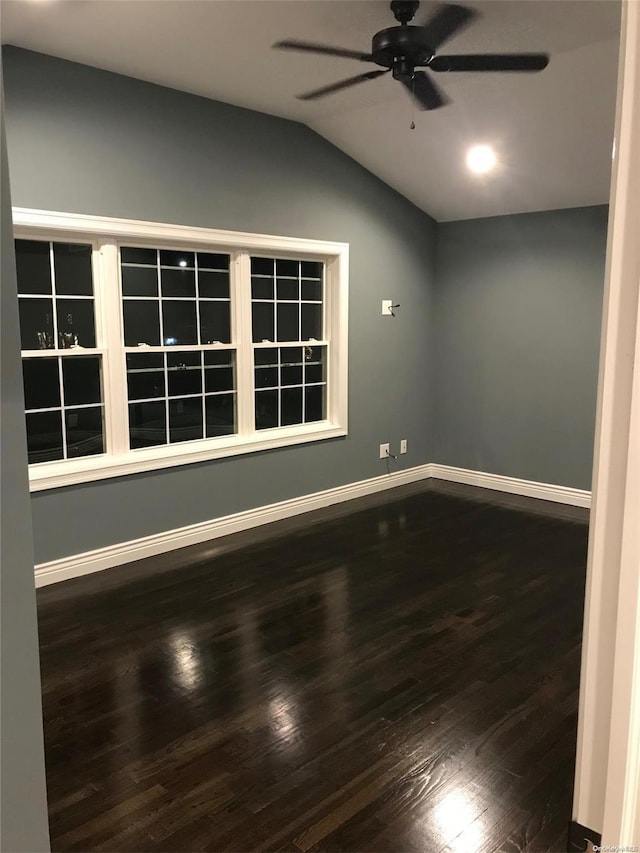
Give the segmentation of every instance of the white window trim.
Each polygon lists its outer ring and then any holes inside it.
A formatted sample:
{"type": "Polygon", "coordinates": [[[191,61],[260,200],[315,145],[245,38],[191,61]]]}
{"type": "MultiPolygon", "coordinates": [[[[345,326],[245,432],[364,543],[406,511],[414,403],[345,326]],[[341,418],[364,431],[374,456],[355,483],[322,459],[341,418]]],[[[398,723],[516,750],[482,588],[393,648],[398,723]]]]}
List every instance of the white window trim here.
{"type": "MultiPolygon", "coordinates": [[[[213,251],[230,251],[237,281],[248,287],[248,253],[262,252],[279,257],[293,257],[324,261],[326,273],[325,320],[330,346],[327,370],[327,420],[320,422],[247,433],[250,414],[247,404],[253,393],[253,368],[245,348],[238,347],[237,384],[248,390],[243,394],[238,393],[238,434],[131,451],[121,446],[114,446],[111,453],[76,459],[47,462],[29,466],[30,488],[34,492],[176,466],[185,465],[348,435],[348,279],[349,245],[342,243],[258,234],[19,208],[13,208],[14,235],[19,239],[81,239],[98,246],[100,262],[95,274],[96,316],[97,329],[103,329],[102,349],[105,353],[104,382],[105,428],[116,436],[123,434],[123,422],[126,418],[126,390],[123,383],[122,362],[124,355],[120,334],[121,315],[120,298],[105,298],[105,282],[117,280],[117,256],[112,241],[121,239],[146,241],[151,245],[173,244],[182,248],[207,248],[213,251]],[[124,405],[124,409],[117,405],[118,398],[124,405]]],[[[244,331],[246,341],[251,321],[250,293],[233,301],[236,306],[235,329],[244,331]]]]}

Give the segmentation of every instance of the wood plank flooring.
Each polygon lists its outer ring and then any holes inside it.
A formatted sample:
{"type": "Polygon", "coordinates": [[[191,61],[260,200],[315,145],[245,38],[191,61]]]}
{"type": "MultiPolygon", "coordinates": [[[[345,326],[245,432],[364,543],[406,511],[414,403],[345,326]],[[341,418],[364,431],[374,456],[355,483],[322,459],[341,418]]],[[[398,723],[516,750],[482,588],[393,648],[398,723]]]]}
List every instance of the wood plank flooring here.
{"type": "Polygon", "coordinates": [[[587,533],[584,513],[525,500],[514,502],[480,490],[420,486],[330,510],[38,591],[48,787],[52,844],[55,851],[369,851],[467,853],[565,850],[572,792],[587,533]]]}

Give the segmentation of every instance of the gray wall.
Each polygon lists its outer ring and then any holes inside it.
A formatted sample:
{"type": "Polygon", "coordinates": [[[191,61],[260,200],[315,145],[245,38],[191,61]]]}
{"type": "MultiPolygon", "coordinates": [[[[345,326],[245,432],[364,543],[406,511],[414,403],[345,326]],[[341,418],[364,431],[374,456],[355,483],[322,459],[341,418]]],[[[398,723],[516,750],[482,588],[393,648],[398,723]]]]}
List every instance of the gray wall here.
{"type": "Polygon", "coordinates": [[[389,440],[397,451],[401,438],[408,438],[410,451],[396,465],[410,468],[433,458],[427,371],[436,226],[430,218],[330,144],[301,125],[15,48],[5,49],[8,144],[14,205],[18,206],[349,242],[350,246],[350,378],[349,437],[336,440],[35,494],[32,498],[36,563],[386,473],[386,464],[378,459],[378,444],[389,440]],[[387,296],[402,304],[396,319],[381,318],[380,301],[387,296]]]}
{"type": "Polygon", "coordinates": [[[436,287],[433,308],[433,405],[436,412],[434,462],[589,490],[591,479],[600,330],[606,243],[607,207],[594,207],[438,224],[436,287]]]}
{"type": "Polygon", "coordinates": [[[31,525],[26,457],[26,441],[24,425],[24,404],[20,371],[15,268],[2,97],[0,88],[1,224],[2,232],[0,278],[1,361],[0,450],[1,479],[0,516],[0,646],[1,653],[0,725],[0,851],[40,853],[49,849],[42,724],[40,682],[31,525]]]}

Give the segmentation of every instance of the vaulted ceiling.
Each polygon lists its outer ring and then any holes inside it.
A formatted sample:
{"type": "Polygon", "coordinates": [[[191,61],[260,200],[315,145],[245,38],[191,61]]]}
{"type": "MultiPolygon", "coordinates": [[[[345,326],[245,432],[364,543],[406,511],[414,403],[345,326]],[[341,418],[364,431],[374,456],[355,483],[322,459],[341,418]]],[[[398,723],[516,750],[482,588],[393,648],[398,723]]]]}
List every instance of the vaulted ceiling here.
{"type": "MultiPolygon", "coordinates": [[[[363,71],[361,64],[348,59],[273,51],[272,44],[282,38],[303,39],[369,51],[372,33],[395,24],[387,3],[376,0],[91,0],[2,0],[2,43],[9,43],[256,110],[303,122],[440,221],[598,204],[608,202],[616,87],[620,8],[618,0],[468,0],[480,17],[440,49],[443,53],[547,51],[552,57],[548,69],[536,74],[442,74],[436,79],[452,101],[444,109],[415,113],[405,89],[388,75],[311,103],[295,99],[297,94],[363,71]],[[486,176],[473,175],[463,166],[467,147],[477,143],[493,145],[499,159],[498,169],[486,176]]],[[[413,23],[424,23],[437,6],[424,1],[413,23]]]]}

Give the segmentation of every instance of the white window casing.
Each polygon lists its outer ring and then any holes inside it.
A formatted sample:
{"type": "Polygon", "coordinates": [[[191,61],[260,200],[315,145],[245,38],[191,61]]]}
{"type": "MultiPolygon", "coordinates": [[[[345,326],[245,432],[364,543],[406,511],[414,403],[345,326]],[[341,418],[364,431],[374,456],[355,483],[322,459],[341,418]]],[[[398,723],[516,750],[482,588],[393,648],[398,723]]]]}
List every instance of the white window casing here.
{"type": "MultiPolygon", "coordinates": [[[[38,463],[30,466],[30,491],[38,491],[169,467],[225,458],[237,455],[338,437],[347,435],[348,277],[348,244],[64,213],[13,208],[15,239],[79,242],[93,245],[93,269],[96,323],[96,349],[81,349],[77,355],[100,354],[102,360],[105,454],[38,463]],[[119,244],[230,254],[232,344],[216,344],[208,349],[234,350],[236,357],[237,434],[130,450],[126,366],[127,350],[123,344],[119,244]],[[251,256],[255,255],[323,262],[325,273],[324,312],[324,337],[313,345],[326,346],[326,419],[306,424],[255,430],[253,349],[260,346],[252,341],[251,256]]],[[[153,347],[153,351],[190,350],[202,351],[203,346],[153,347]]],[[[30,358],[54,354],[49,350],[28,353],[30,358]]],[[[293,343],[273,341],[273,346],[297,346],[293,343]]]]}

